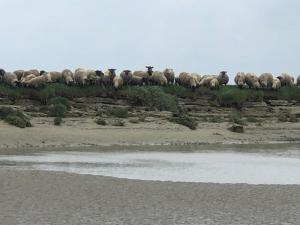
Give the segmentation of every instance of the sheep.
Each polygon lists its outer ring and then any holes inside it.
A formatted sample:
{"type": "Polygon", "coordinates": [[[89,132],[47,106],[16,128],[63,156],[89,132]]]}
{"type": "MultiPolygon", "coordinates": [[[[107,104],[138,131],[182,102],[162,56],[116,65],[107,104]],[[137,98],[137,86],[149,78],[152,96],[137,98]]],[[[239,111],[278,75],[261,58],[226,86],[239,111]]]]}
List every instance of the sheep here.
{"type": "Polygon", "coordinates": [[[200,74],[196,73],[191,73],[191,77],[192,76],[196,78],[197,86],[200,86],[200,83],[202,79],[202,76],[200,74]]]}
{"type": "Polygon", "coordinates": [[[30,81],[32,79],[38,77],[33,74],[30,75],[29,75],[25,77],[20,81],[21,85],[26,86],[29,80],[30,81]]]}
{"type": "Polygon", "coordinates": [[[19,82],[16,74],[15,73],[7,72],[6,72],[3,77],[3,82],[10,86],[15,87],[19,85],[19,82]]]}
{"type": "Polygon", "coordinates": [[[199,84],[199,86],[208,87],[210,87],[210,83],[213,79],[217,79],[217,76],[215,75],[204,75],[199,84]]]}
{"type": "Polygon", "coordinates": [[[300,74],[297,78],[297,86],[300,86],[300,74]]]}
{"type": "Polygon", "coordinates": [[[115,90],[121,89],[122,88],[124,83],[122,77],[116,77],[118,76],[114,77],[113,82],[113,86],[115,90]]]}
{"type": "Polygon", "coordinates": [[[26,82],[26,85],[29,87],[33,88],[37,88],[45,86],[46,84],[47,83],[52,81],[52,77],[51,73],[46,73],[40,76],[38,76],[26,82]]]}
{"type": "Polygon", "coordinates": [[[217,78],[219,82],[219,85],[224,85],[226,86],[228,84],[229,80],[229,76],[227,75],[227,71],[221,71],[217,78]]]}
{"type": "Polygon", "coordinates": [[[63,70],[61,74],[62,74],[62,78],[63,82],[67,85],[70,85],[74,83],[74,76],[72,71],[68,69],[64,69],[66,70],[63,70]]]}
{"type": "Polygon", "coordinates": [[[113,80],[116,76],[116,69],[108,69],[104,74],[104,75],[102,79],[103,84],[106,86],[112,86],[113,84],[113,80]]]}
{"type": "Polygon", "coordinates": [[[144,83],[147,85],[149,84],[149,80],[153,73],[153,68],[155,67],[149,66],[145,67],[147,68],[147,71],[134,71],[133,75],[139,77],[141,77],[142,78],[144,83]]]}
{"type": "Polygon", "coordinates": [[[245,81],[249,88],[253,88],[257,89],[260,88],[259,80],[257,76],[253,73],[247,73],[245,79],[245,81]]]}
{"type": "Polygon", "coordinates": [[[264,73],[262,74],[261,74],[259,78],[259,82],[262,88],[271,88],[273,84],[273,75],[270,73],[264,73]]]}
{"type": "Polygon", "coordinates": [[[219,80],[216,78],[214,78],[210,80],[209,85],[210,89],[218,89],[220,85],[219,80]]]}
{"type": "Polygon", "coordinates": [[[150,76],[149,80],[152,85],[157,85],[166,86],[168,83],[168,81],[164,74],[165,73],[163,73],[159,71],[154,71],[152,75],[150,76]]]}
{"type": "Polygon", "coordinates": [[[6,73],[4,69],[0,69],[0,83],[4,81],[3,80],[5,73],[6,73]]]}
{"type": "Polygon", "coordinates": [[[277,90],[281,87],[281,83],[279,79],[277,78],[276,78],[272,80],[272,90],[277,90]]]}
{"type": "Polygon", "coordinates": [[[79,68],[75,70],[74,77],[74,82],[79,85],[86,85],[87,83],[88,77],[87,79],[88,74],[85,69],[79,68]]]}
{"type": "MultiPolygon", "coordinates": [[[[51,82],[62,82],[63,80],[62,73],[54,71],[50,72],[46,72],[47,75],[48,74],[51,78],[51,82]]],[[[44,76],[45,74],[45,73],[43,74],[44,76]]]]}
{"type": "Polygon", "coordinates": [[[234,80],[236,84],[239,88],[242,88],[245,84],[246,74],[243,72],[238,72],[236,75],[234,80]]]}
{"type": "Polygon", "coordinates": [[[133,75],[131,71],[129,70],[123,70],[125,71],[121,72],[120,77],[122,78],[125,85],[129,85],[131,82],[131,80],[133,75]]]}
{"type": "Polygon", "coordinates": [[[184,86],[187,87],[194,89],[197,87],[197,79],[189,73],[183,72],[181,74],[180,72],[179,79],[179,84],[184,86]]]}
{"type": "Polygon", "coordinates": [[[21,81],[22,78],[25,71],[23,70],[17,70],[13,72],[17,75],[19,81],[21,81]]]}
{"type": "Polygon", "coordinates": [[[144,82],[144,78],[138,76],[132,75],[130,82],[131,85],[137,85],[142,86],[144,82]]]}
{"type": "Polygon", "coordinates": [[[168,82],[166,83],[170,84],[174,84],[175,77],[175,73],[174,73],[173,69],[170,69],[168,68],[164,70],[163,73],[166,78],[168,82]]]}
{"type": "Polygon", "coordinates": [[[39,76],[40,74],[40,72],[39,71],[35,69],[31,69],[31,70],[24,71],[23,76],[24,77],[28,76],[29,75],[34,74],[35,76],[39,76]]]}
{"type": "Polygon", "coordinates": [[[281,75],[277,77],[280,81],[281,82],[281,86],[293,86],[294,84],[294,77],[293,77],[290,75],[286,73],[282,73],[281,75]]]}

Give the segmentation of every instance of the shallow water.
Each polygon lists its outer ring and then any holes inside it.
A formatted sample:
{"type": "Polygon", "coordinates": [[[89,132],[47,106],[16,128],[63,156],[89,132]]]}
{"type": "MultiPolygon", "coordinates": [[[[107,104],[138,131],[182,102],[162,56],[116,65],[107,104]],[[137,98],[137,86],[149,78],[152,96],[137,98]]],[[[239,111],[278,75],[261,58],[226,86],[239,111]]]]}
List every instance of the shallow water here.
{"type": "Polygon", "coordinates": [[[0,156],[0,165],[18,169],[28,169],[54,171],[68,172],[82,174],[98,175],[141,180],[172,181],[190,182],[233,183],[264,184],[300,184],[300,153],[296,150],[285,150],[281,151],[266,152],[262,151],[252,152],[244,152],[226,151],[222,152],[218,151],[184,152],[113,152],[109,153],[105,152],[44,152],[27,155],[4,155],[0,156]]]}

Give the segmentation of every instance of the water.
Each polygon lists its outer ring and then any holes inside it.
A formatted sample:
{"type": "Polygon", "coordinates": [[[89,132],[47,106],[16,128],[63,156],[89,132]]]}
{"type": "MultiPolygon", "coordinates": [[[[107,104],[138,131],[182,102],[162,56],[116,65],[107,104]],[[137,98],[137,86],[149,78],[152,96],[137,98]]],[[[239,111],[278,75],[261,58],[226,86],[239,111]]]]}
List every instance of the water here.
{"type": "Polygon", "coordinates": [[[222,152],[212,151],[204,151],[200,152],[114,152],[110,153],[104,152],[47,152],[28,155],[4,155],[0,156],[0,165],[4,166],[9,164],[11,168],[22,169],[26,169],[67,172],[80,174],[84,174],[108,176],[119,178],[145,180],[185,182],[237,183],[260,184],[300,184],[300,152],[296,151],[266,152],[245,153],[241,152],[227,151],[222,152]]]}

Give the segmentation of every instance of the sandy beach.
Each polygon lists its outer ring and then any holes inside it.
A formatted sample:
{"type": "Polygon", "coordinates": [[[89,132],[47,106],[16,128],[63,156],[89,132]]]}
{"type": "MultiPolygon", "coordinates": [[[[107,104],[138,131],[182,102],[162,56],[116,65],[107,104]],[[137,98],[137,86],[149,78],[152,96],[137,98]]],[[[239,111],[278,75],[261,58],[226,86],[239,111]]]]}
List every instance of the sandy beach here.
{"type": "Polygon", "coordinates": [[[275,185],[219,184],[183,183],[125,180],[98,176],[80,175],[52,172],[26,171],[19,171],[1,168],[0,173],[0,225],[28,225],[37,224],[41,225],[56,224],[69,225],[96,224],[112,225],[131,224],[151,224],[155,225],[164,224],[188,224],[192,225],[211,224],[236,224],[240,225],[247,224],[299,224],[300,218],[299,210],[300,204],[300,187],[296,185],[285,186],[275,185]]]}
{"type": "Polygon", "coordinates": [[[32,119],[33,127],[24,129],[17,128],[0,121],[0,149],[11,148],[21,148],[70,147],[89,147],[98,146],[121,145],[129,146],[140,145],[181,145],[204,144],[247,144],[286,143],[300,143],[300,123],[266,123],[261,126],[248,125],[245,129],[245,133],[241,134],[231,132],[227,129],[230,125],[227,123],[201,123],[196,131],[194,131],[180,125],[171,123],[161,119],[155,118],[148,118],[148,122],[137,124],[133,124],[126,121],[125,127],[104,126],[100,126],[95,123],[95,119],[91,118],[64,118],[65,122],[59,127],[53,125],[53,118],[40,117],[32,119]]]}

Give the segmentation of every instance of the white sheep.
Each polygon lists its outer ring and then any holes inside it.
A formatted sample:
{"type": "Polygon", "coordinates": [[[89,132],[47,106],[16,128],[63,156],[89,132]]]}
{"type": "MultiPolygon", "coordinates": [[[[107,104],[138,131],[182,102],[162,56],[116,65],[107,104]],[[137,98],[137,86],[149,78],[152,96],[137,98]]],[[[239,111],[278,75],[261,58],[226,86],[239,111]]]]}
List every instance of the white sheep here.
{"type": "Polygon", "coordinates": [[[63,82],[67,85],[70,85],[74,83],[74,75],[72,71],[68,69],[64,69],[66,70],[63,70],[61,74],[62,74],[62,78],[63,82]]]}
{"type": "Polygon", "coordinates": [[[245,79],[245,81],[249,88],[253,88],[257,89],[261,87],[260,86],[259,80],[255,73],[247,73],[245,79]]]}
{"type": "Polygon", "coordinates": [[[156,85],[165,86],[167,85],[168,81],[164,74],[165,73],[163,73],[159,71],[154,71],[150,77],[150,82],[152,85],[156,85]]]}
{"type": "Polygon", "coordinates": [[[7,72],[6,72],[3,77],[3,81],[4,83],[13,87],[16,87],[19,83],[17,76],[15,73],[7,72]]]}
{"type": "Polygon", "coordinates": [[[164,70],[163,73],[166,78],[168,82],[168,84],[174,84],[175,77],[175,73],[173,69],[168,68],[164,70]]]}
{"type": "Polygon", "coordinates": [[[123,77],[116,77],[118,76],[114,77],[113,82],[113,86],[115,90],[121,89],[123,86],[124,82],[122,78],[123,77]]]}
{"type": "Polygon", "coordinates": [[[294,77],[293,77],[290,75],[286,73],[282,73],[281,75],[277,77],[281,82],[281,86],[293,86],[294,84],[294,77]]]}
{"type": "Polygon", "coordinates": [[[198,82],[196,78],[189,73],[183,72],[179,74],[178,81],[179,84],[184,86],[187,87],[194,89],[198,86],[198,82]]]}
{"type": "Polygon", "coordinates": [[[277,90],[280,89],[281,85],[281,83],[279,79],[278,78],[274,78],[276,79],[273,79],[272,84],[272,88],[273,90],[277,90]]]}
{"type": "Polygon", "coordinates": [[[271,88],[273,84],[273,75],[270,73],[264,73],[262,74],[261,74],[259,78],[259,82],[262,88],[271,88]]]}
{"type": "Polygon", "coordinates": [[[239,88],[242,88],[245,84],[246,74],[243,72],[238,72],[236,75],[234,80],[236,84],[239,88]]]}

